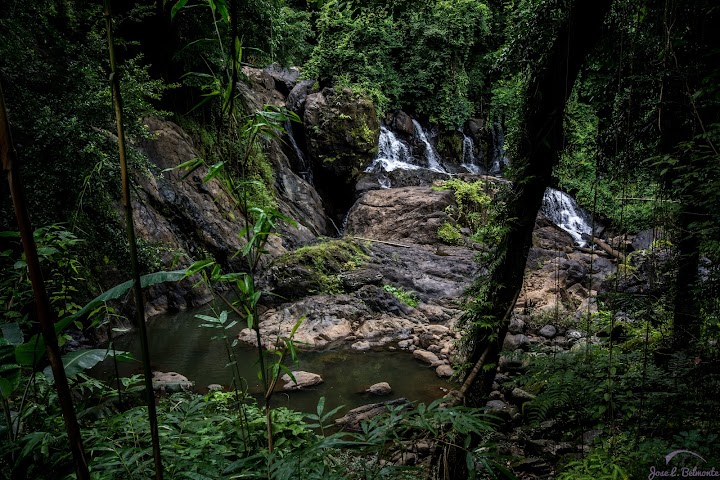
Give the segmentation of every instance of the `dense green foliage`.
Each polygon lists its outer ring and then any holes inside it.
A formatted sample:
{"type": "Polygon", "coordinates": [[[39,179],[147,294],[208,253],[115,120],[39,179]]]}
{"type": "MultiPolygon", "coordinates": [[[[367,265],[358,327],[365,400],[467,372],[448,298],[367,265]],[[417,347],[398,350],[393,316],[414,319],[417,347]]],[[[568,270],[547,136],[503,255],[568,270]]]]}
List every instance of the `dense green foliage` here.
{"type": "Polygon", "coordinates": [[[391,2],[353,2],[329,1],[322,7],[318,24],[318,42],[307,65],[306,75],[336,82],[363,90],[369,93],[381,111],[399,108],[406,108],[445,127],[458,128],[475,112],[478,94],[484,83],[484,56],[487,51],[484,40],[488,32],[487,26],[488,8],[483,4],[472,0],[454,1],[436,0],[421,3],[399,0],[391,2]]]}

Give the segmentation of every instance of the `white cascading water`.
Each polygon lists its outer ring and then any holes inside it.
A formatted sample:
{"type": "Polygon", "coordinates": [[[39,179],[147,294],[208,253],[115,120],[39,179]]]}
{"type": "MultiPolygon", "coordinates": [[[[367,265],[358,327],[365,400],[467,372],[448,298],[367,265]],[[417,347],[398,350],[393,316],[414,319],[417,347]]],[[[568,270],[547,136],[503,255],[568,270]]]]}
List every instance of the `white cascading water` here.
{"type": "Polygon", "coordinates": [[[367,167],[365,171],[370,173],[383,171],[388,172],[398,169],[415,170],[421,167],[412,163],[412,158],[409,148],[394,135],[392,131],[383,126],[381,129],[378,148],[378,154],[371,164],[367,167]]]}
{"type": "Polygon", "coordinates": [[[313,174],[312,169],[307,160],[302,150],[299,146],[294,136],[291,122],[288,120],[285,124],[285,129],[291,146],[295,154],[302,169],[299,173],[302,178],[312,184],[313,182],[313,174]]]}
{"type": "Polygon", "coordinates": [[[446,173],[445,169],[442,166],[439,159],[427,137],[425,132],[417,120],[413,119],[412,122],[415,128],[416,136],[425,144],[425,155],[428,165],[428,169],[438,172],[446,173]]]}
{"type": "Polygon", "coordinates": [[[583,238],[583,234],[591,234],[592,230],[592,219],[590,214],[577,205],[576,201],[571,196],[564,192],[551,188],[547,188],[544,194],[541,210],[545,216],[559,227],[570,234],[578,245],[586,247],[587,243],[583,238]]]}
{"type": "Polygon", "coordinates": [[[504,149],[504,133],[502,127],[498,124],[494,124],[493,128],[490,130],[493,138],[493,149],[491,157],[490,174],[496,176],[501,174],[503,166],[507,165],[509,162],[504,149]]]}
{"type": "Polygon", "coordinates": [[[477,163],[476,159],[474,155],[474,144],[473,139],[463,134],[463,143],[462,162],[461,166],[465,168],[469,172],[473,174],[481,174],[481,168],[477,163]]]}

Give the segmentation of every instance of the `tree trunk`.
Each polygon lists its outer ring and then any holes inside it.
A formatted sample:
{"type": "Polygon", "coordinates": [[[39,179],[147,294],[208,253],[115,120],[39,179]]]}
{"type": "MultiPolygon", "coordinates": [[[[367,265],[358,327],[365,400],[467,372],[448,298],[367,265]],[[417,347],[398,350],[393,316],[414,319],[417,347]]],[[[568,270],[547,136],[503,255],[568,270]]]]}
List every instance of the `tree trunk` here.
{"type": "MultiPolygon", "coordinates": [[[[563,125],[565,106],[576,78],[585,58],[600,36],[604,19],[611,6],[611,0],[582,1],[575,0],[547,56],[541,61],[528,85],[522,123],[523,132],[513,164],[516,173],[510,198],[507,203],[506,216],[509,220],[508,231],[500,244],[499,261],[492,271],[485,306],[470,315],[470,320],[478,316],[493,318],[497,324],[493,333],[481,332],[474,338],[470,362],[475,363],[489,345],[486,365],[496,365],[508,327],[508,319],[502,320],[522,287],[525,267],[532,240],[532,233],[545,189],[550,185],[552,170],[558,159],[563,143],[563,125]]],[[[495,376],[495,368],[489,368],[482,377],[482,385],[474,385],[470,400],[474,403],[488,393],[495,376]]]]}
{"type": "Polygon", "coordinates": [[[3,93],[0,86],[0,158],[3,170],[7,176],[16,217],[28,268],[28,274],[34,294],[37,319],[40,325],[54,379],[57,393],[68,436],[69,446],[73,456],[77,478],[83,480],[90,478],[86,456],[69,386],[62,361],[54,325],[56,316],[50,305],[43,278],[39,259],[23,191],[19,176],[15,152],[12,142],[10,129],[5,107],[3,93]]]}

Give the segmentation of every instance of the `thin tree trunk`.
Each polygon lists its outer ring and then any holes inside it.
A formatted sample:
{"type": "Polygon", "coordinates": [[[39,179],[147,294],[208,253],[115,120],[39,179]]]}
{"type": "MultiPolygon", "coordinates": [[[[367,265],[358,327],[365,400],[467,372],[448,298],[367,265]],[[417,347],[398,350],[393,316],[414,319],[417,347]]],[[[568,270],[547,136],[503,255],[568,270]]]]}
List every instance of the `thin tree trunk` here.
{"type": "Polygon", "coordinates": [[[136,313],[136,324],[140,332],[142,358],[145,381],[146,399],[151,433],[156,479],[162,480],[163,476],[158,426],[150,362],[150,358],[145,321],[143,297],[133,220],[130,190],[130,183],[125,152],[125,143],[123,121],[122,103],[118,73],[116,67],[114,45],[112,31],[112,21],[110,0],[104,0],[104,12],[106,23],[111,72],[110,77],[116,120],[118,136],[118,143],[123,197],[122,202],[125,216],[128,240],[129,245],[136,313]]]}
{"type": "MultiPolygon", "coordinates": [[[[550,185],[552,170],[558,159],[563,143],[563,125],[565,106],[581,66],[600,35],[604,19],[611,6],[611,0],[576,0],[569,11],[567,21],[561,28],[549,52],[536,71],[528,86],[522,124],[523,133],[518,146],[517,156],[513,162],[516,173],[506,215],[510,219],[507,233],[501,245],[500,261],[491,274],[487,309],[480,315],[489,315],[499,323],[493,334],[475,339],[470,358],[471,364],[476,362],[489,346],[486,364],[497,364],[510,319],[503,318],[506,311],[513,307],[514,299],[522,287],[524,272],[532,238],[535,221],[545,189],[550,185]]],[[[476,402],[488,393],[494,379],[496,369],[490,368],[484,375],[479,390],[476,384],[471,399],[476,402]]]]}
{"type": "Polygon", "coordinates": [[[701,314],[695,289],[698,285],[699,255],[700,243],[697,232],[690,225],[693,220],[693,214],[689,205],[683,205],[680,215],[680,223],[681,237],[678,243],[678,267],[675,284],[675,292],[673,316],[673,347],[675,351],[685,350],[696,344],[700,337],[701,329],[701,314]]]}
{"type": "Polygon", "coordinates": [[[88,480],[90,477],[80,430],[75,413],[72,399],[58,345],[54,324],[56,317],[51,308],[43,279],[32,228],[18,171],[15,151],[13,145],[1,85],[0,88],[0,154],[4,171],[7,176],[18,226],[20,233],[27,264],[28,272],[34,294],[36,310],[52,371],[73,457],[77,476],[81,480],[88,480]]]}

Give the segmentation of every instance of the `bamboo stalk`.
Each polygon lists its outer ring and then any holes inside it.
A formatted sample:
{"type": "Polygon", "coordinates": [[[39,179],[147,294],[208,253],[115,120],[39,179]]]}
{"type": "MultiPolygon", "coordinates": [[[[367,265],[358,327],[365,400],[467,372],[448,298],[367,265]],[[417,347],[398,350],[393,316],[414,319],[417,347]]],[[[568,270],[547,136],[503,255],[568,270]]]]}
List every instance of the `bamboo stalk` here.
{"type": "Polygon", "coordinates": [[[163,474],[155,400],[152,382],[152,376],[144,310],[144,302],[140,277],[140,272],[133,221],[129,178],[126,157],[123,121],[122,100],[120,91],[119,76],[117,72],[112,27],[112,20],[110,0],[104,0],[104,13],[106,24],[111,73],[110,78],[118,136],[118,147],[121,170],[122,194],[122,203],[125,215],[127,233],[130,255],[136,311],[136,323],[140,332],[142,358],[145,381],[146,399],[151,433],[153,454],[155,467],[155,476],[156,480],[162,480],[163,474]]]}
{"type": "MultiPolygon", "coordinates": [[[[81,436],[67,379],[59,350],[54,324],[56,317],[51,308],[43,279],[32,228],[17,167],[16,153],[14,149],[1,86],[0,87],[0,156],[2,160],[3,170],[7,176],[16,217],[27,262],[28,274],[34,294],[37,316],[41,329],[53,375],[75,465],[78,480],[89,480],[90,476],[81,436]]],[[[12,425],[8,422],[8,428],[12,431],[12,425]]]]}

